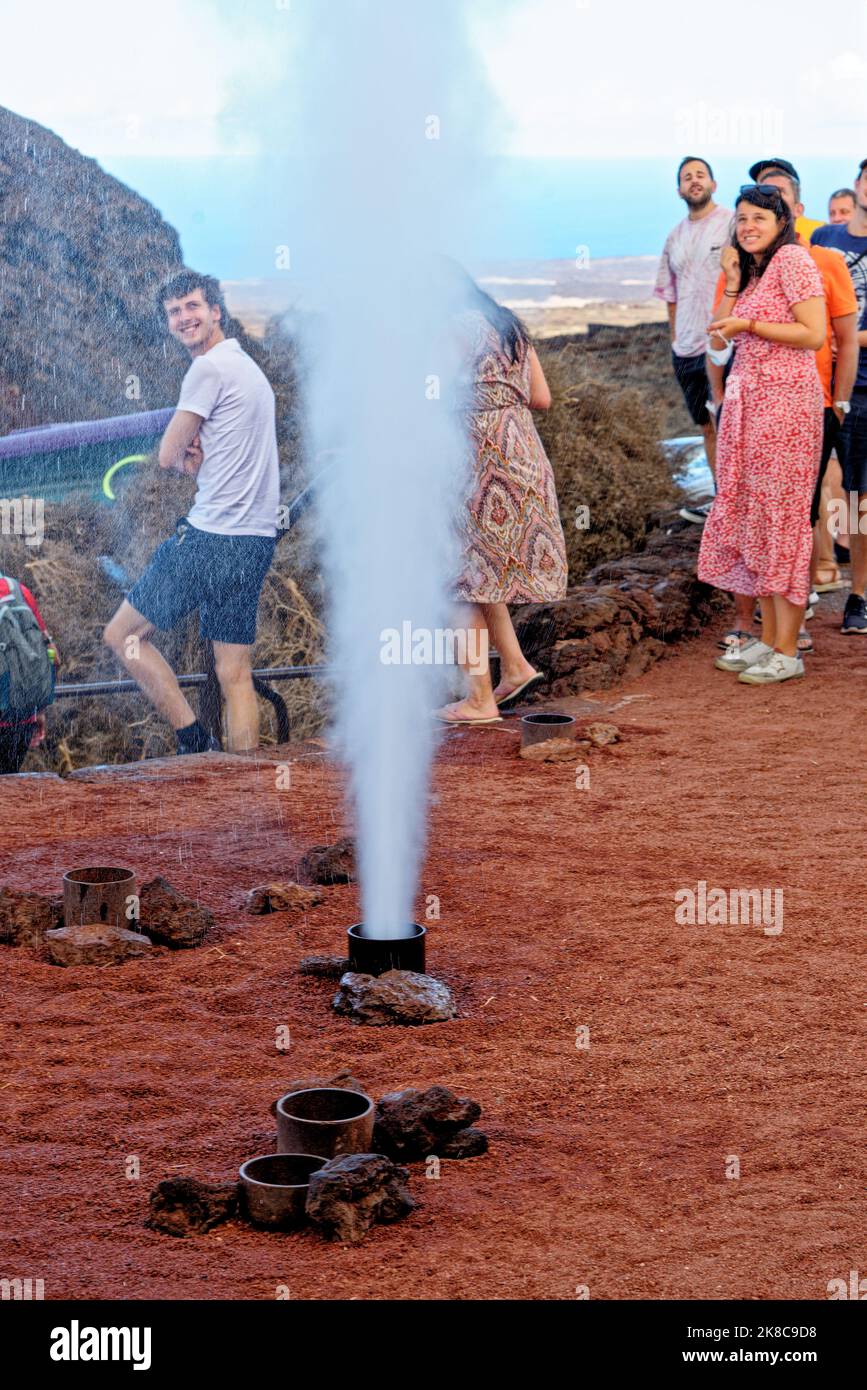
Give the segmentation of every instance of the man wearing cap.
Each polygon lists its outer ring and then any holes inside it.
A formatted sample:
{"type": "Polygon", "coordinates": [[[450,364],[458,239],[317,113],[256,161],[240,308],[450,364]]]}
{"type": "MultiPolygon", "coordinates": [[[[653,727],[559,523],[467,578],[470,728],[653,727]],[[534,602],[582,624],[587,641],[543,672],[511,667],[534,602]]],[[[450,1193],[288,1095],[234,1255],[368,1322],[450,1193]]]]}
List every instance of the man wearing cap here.
{"type": "MultiPolygon", "coordinates": [[[[756,184],[765,181],[765,176],[777,173],[785,174],[797,184],[798,201],[800,201],[800,178],[794,166],[787,160],[775,157],[758,161],[750,167],[749,176],[756,184]]],[[[806,218],[803,211],[796,217],[795,230],[804,245],[808,244],[814,231],[824,225],[821,220],[806,218]]]]}
{"type": "MultiPolygon", "coordinates": [[[[713,195],[717,187],[710,165],[703,159],[687,155],[680,163],[677,176],[678,194],[688,207],[688,214],[670,233],[665,243],[653,293],[668,304],[674,371],[694,423],[700,427],[704,436],[707,458],[712,472],[715,466],[715,427],[707,408],[709,388],[705,367],[705,349],[721,250],[730,238],[732,212],[714,203],[713,195]]],[[[706,519],[707,507],[690,507],[682,512],[685,518],[700,523],[706,519]]]]}
{"type": "Polygon", "coordinates": [[[860,349],[856,379],[840,437],[838,451],[843,472],[843,487],[851,495],[857,493],[859,526],[850,528],[852,590],[847,602],[841,631],[847,635],[867,635],[867,603],[865,596],[867,573],[867,521],[863,520],[867,505],[867,158],[861,162],[854,186],[856,208],[847,224],[822,226],[813,235],[813,245],[830,248],[843,253],[858,302],[858,344],[860,349]]]}

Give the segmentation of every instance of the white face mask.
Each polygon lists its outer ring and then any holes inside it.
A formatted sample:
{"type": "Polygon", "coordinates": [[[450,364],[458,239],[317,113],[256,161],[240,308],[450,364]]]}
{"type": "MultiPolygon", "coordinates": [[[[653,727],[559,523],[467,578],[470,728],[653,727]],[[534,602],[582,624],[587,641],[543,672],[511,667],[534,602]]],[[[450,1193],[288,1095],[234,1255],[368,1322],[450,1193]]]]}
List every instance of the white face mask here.
{"type": "Polygon", "coordinates": [[[708,344],[707,355],[714,364],[720,366],[724,366],[730,359],[734,350],[734,345],[733,341],[729,340],[724,349],[716,349],[712,347],[709,340],[708,344]]]}

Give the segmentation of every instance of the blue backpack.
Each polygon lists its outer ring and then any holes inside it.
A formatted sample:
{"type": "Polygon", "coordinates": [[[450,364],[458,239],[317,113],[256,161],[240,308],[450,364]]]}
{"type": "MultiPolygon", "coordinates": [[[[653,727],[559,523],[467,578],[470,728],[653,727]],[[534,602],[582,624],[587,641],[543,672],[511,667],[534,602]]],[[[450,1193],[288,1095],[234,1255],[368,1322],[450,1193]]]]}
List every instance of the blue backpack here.
{"type": "Polygon", "coordinates": [[[19,722],[28,719],[54,701],[55,667],[48,653],[48,645],[34,614],[22,593],[20,583],[12,577],[3,576],[9,587],[9,595],[0,597],[0,718],[8,722],[19,722]]]}

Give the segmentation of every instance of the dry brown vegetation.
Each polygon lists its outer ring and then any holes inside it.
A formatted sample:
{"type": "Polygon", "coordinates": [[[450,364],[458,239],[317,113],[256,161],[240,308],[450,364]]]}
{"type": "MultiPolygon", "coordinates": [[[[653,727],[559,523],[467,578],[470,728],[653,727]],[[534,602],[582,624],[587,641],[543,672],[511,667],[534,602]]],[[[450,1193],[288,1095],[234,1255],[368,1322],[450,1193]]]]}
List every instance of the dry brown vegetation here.
{"type": "Polygon", "coordinates": [[[649,514],[680,496],[659,443],[668,424],[665,404],[658,399],[663,382],[658,356],[645,365],[651,379],[634,384],[612,352],[601,353],[589,350],[585,339],[539,345],[539,353],[553,396],[552,408],[536,422],[554,469],[569,561],[570,584],[577,584],[594,565],[641,547],[649,514]],[[586,514],[579,517],[578,508],[589,510],[589,526],[586,514]]]}

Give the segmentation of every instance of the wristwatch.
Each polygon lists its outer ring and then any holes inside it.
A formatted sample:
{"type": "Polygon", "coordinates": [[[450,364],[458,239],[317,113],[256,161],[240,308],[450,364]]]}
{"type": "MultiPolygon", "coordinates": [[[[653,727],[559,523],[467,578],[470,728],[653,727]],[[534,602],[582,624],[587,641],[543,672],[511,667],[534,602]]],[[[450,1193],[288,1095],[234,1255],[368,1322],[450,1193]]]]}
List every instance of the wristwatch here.
{"type": "Polygon", "coordinates": [[[844,415],[848,415],[851,410],[851,405],[849,401],[844,401],[835,401],[833,406],[837,409],[842,411],[844,415]]]}

